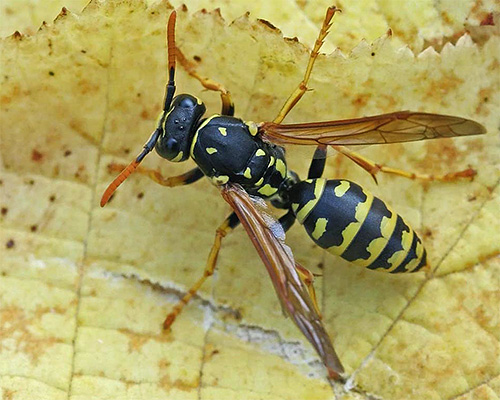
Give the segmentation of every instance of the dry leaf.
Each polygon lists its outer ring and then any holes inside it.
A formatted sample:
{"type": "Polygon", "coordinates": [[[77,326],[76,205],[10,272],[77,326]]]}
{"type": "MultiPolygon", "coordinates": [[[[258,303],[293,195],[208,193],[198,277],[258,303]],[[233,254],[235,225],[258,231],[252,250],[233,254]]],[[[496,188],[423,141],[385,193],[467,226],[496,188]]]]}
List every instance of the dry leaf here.
{"type": "MultiPolygon", "coordinates": [[[[496,27],[485,27],[486,39],[476,45],[465,35],[438,53],[430,48],[417,56],[387,36],[370,45],[362,41],[348,57],[337,53],[319,58],[307,94],[286,121],[310,121],[361,116],[405,109],[461,115],[482,122],[490,133],[481,137],[366,148],[361,152],[382,163],[428,173],[441,173],[473,166],[479,171],[474,181],[425,184],[382,175],[376,187],[365,172],[341,157],[330,157],[326,176],[350,178],[364,185],[391,204],[422,234],[436,275],[428,280],[422,274],[393,276],[357,268],[314,247],[299,225],[286,236],[299,262],[321,274],[316,283],[325,322],[350,377],[349,387],[330,387],[315,353],[290,321],[283,317],[269,278],[241,228],[224,241],[217,275],[177,320],[170,335],[160,331],[163,318],[182,293],[200,276],[217,227],[229,211],[215,187],[204,181],[185,188],[165,189],[138,175],[128,179],[105,210],[98,207],[99,196],[112,177],[106,167],[110,161],[129,162],[151,133],[161,106],[166,74],[164,26],[169,10],[165,4],[149,6],[133,0],[91,3],[79,16],[67,12],[32,37],[15,35],[2,41],[1,140],[0,388],[4,399],[156,399],[331,399],[335,390],[339,398],[428,399],[490,399],[499,394],[500,280],[498,213],[500,82],[500,36],[496,27]]],[[[270,25],[243,16],[230,25],[216,13],[178,13],[177,41],[186,55],[197,62],[200,72],[224,84],[234,96],[237,116],[256,121],[271,120],[300,79],[307,61],[307,50],[294,40],[286,40],[270,25]]],[[[179,67],[177,74],[177,90],[199,95],[212,113],[221,109],[217,94],[206,92],[179,67]]],[[[144,163],[172,176],[191,168],[191,162],[174,166],[151,154],[144,163]]],[[[355,41],[362,35],[351,22],[356,18],[336,16],[332,33],[351,31],[355,41]]],[[[291,166],[304,176],[309,160],[306,152],[291,148],[291,166]]],[[[459,25],[460,18],[438,22],[429,37],[445,41],[451,33],[436,34],[439,24],[459,25]]],[[[418,26],[430,8],[416,9],[412,26],[418,26]]],[[[487,5],[473,14],[487,14],[487,5]]],[[[458,9],[470,9],[465,1],[458,9]]],[[[366,7],[366,19],[373,7],[366,7]]]]}

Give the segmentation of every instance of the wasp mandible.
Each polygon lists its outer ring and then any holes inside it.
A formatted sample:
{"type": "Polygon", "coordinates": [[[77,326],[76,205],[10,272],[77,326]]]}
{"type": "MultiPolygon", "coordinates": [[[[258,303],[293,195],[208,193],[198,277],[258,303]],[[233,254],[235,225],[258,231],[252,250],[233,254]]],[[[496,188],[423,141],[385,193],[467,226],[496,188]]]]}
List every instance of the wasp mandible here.
{"type": "Polygon", "coordinates": [[[317,351],[332,378],[341,380],[344,370],[322,322],[314,291],[312,273],[295,261],[290,250],[283,241],[285,233],[297,219],[315,243],[332,253],[361,266],[393,273],[417,271],[427,267],[426,252],[416,233],[388,205],[354,182],[342,179],[330,180],[323,178],[327,148],[332,147],[366,169],[374,178],[378,171],[427,180],[448,180],[475,175],[471,169],[439,176],[420,175],[379,165],[342,146],[347,145],[396,143],[446,137],[485,134],[485,128],[476,122],[460,117],[405,111],[355,119],[282,125],[283,120],[307,91],[307,84],[320,49],[332,23],[332,18],[339,9],[333,6],[328,9],[321,29],[310,55],[304,77],[272,122],[253,123],[234,117],[234,105],[229,92],[221,84],[200,76],[175,45],[176,11],[171,12],[167,25],[168,77],[163,109],[157,126],[141,153],[120,173],[104,192],[100,204],[104,206],[121,183],[136,170],[149,176],[159,184],[170,187],[190,184],[206,176],[220,189],[221,194],[233,211],[216,230],[215,240],[209,255],[203,275],[188,291],[166,318],[163,328],[168,329],[184,307],[215,269],[222,241],[238,224],[242,224],[267,269],[283,308],[317,351]],[[206,109],[202,101],[188,93],[174,96],[176,59],[180,61],[184,68],[206,88],[220,93],[223,107],[220,114],[204,117],[206,109]],[[198,167],[178,176],[165,178],[155,171],[137,167],[153,147],[162,158],[178,163],[192,158],[198,167]],[[287,144],[316,145],[316,150],[306,180],[301,180],[296,173],[288,169],[283,146],[287,144]],[[278,220],[270,219],[260,208],[256,199],[266,200],[287,212],[278,220]]]}

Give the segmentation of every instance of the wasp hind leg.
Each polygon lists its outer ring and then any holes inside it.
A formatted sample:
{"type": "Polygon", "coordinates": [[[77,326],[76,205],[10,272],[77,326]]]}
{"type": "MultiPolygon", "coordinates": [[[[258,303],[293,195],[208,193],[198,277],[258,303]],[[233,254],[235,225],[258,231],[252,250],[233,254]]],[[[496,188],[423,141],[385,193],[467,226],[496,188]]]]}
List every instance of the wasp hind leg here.
{"type": "MultiPolygon", "coordinates": [[[[310,297],[319,316],[321,317],[321,313],[317,302],[317,298],[314,287],[314,275],[307,269],[295,261],[295,268],[302,281],[306,286],[310,297]]],[[[291,209],[285,214],[279,218],[279,222],[286,233],[289,230],[295,221],[296,219],[295,213],[291,209]]]]}
{"type": "Polygon", "coordinates": [[[334,6],[328,8],[327,12],[320,31],[310,55],[308,64],[303,79],[287,100],[273,122],[278,124],[281,123],[286,116],[298,102],[308,89],[307,84],[311,74],[315,61],[319,54],[319,51],[322,46],[332,24],[331,20],[336,12],[340,10],[334,6]]]}
{"type": "Polygon", "coordinates": [[[203,275],[188,291],[182,298],[173,308],[171,312],[167,316],[163,324],[163,328],[167,330],[171,327],[178,315],[200,288],[207,278],[213,275],[216,267],[218,256],[221,247],[222,239],[228,234],[239,224],[239,220],[236,214],[234,212],[217,228],[214,243],[211,249],[205,268],[203,275]]]}
{"type": "Polygon", "coordinates": [[[234,115],[234,104],[231,96],[228,90],[224,88],[221,84],[210,79],[202,76],[197,72],[195,64],[187,59],[184,55],[178,47],[176,53],[178,59],[180,63],[188,74],[199,81],[203,87],[209,90],[221,92],[220,93],[222,105],[221,115],[232,116],[234,115]]]}
{"type": "Polygon", "coordinates": [[[331,146],[336,150],[350,159],[368,172],[377,183],[376,174],[380,172],[401,176],[409,179],[416,180],[416,179],[426,181],[451,181],[462,178],[472,178],[477,174],[475,170],[471,168],[466,169],[461,171],[453,172],[441,175],[427,174],[422,174],[389,167],[382,164],[379,164],[365,157],[342,146],[331,146]]]}

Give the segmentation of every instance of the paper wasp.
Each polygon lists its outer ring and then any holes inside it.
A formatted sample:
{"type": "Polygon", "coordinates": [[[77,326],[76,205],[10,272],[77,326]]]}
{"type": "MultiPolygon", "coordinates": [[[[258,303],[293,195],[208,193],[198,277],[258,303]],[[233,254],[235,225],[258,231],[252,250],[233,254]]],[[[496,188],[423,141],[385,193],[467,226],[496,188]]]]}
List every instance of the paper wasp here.
{"type": "Polygon", "coordinates": [[[233,211],[217,229],[215,240],[202,277],[194,284],[166,318],[163,328],[168,329],[183,308],[215,269],[222,239],[241,223],[266,266],[283,308],[315,348],[332,378],[340,380],[344,370],[322,322],[312,283],[313,275],[295,261],[290,250],[283,242],[284,234],[297,219],[319,246],[356,264],[372,269],[379,269],[394,273],[417,271],[427,266],[425,249],[415,232],[386,204],[355,183],[345,180],[327,180],[322,178],[327,147],[332,147],[360,165],[374,176],[377,170],[413,178],[448,180],[475,175],[472,169],[440,176],[418,175],[376,164],[342,146],[347,145],[397,143],[444,137],[472,135],[485,133],[484,127],[476,122],[458,117],[405,111],[355,119],[295,124],[281,124],[285,117],[305,93],[312,69],[337,8],[330,6],[310,56],[303,80],[290,96],[274,120],[257,124],[234,117],[234,106],[228,91],[218,83],[199,76],[175,45],[175,31],[176,11],[171,12],[167,25],[168,77],[164,105],[157,127],[141,152],[106,189],[101,200],[101,206],[105,205],[119,185],[136,169],[147,154],[155,148],[160,156],[172,162],[181,162],[191,157],[198,167],[178,176],[165,178],[155,171],[139,168],[139,172],[168,187],[190,184],[205,176],[220,188],[221,194],[233,211]],[[221,92],[222,112],[204,119],[205,104],[190,94],[174,95],[176,59],[180,60],[190,75],[198,79],[205,88],[221,92]],[[306,180],[301,180],[296,173],[287,169],[284,148],[286,144],[318,146],[306,180]],[[260,210],[258,203],[268,199],[275,207],[288,210],[277,222],[260,210]]]}

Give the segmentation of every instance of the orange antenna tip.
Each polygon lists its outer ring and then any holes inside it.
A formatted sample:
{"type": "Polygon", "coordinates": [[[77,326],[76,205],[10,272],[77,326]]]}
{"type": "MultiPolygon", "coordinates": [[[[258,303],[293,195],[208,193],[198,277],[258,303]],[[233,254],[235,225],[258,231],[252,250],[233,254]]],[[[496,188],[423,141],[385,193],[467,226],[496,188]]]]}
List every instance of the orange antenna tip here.
{"type": "Polygon", "coordinates": [[[100,205],[102,207],[104,207],[118,187],[134,172],[139,164],[135,159],[110,183],[104,192],[101,198],[100,205]]]}

